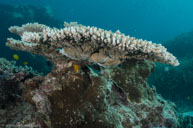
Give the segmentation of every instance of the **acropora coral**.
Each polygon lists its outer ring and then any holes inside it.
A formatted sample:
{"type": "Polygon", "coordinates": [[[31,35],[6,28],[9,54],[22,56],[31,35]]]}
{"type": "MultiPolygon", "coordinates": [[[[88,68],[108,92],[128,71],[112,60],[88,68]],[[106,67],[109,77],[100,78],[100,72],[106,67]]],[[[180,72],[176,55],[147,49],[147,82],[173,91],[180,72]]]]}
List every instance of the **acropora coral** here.
{"type": "Polygon", "coordinates": [[[17,40],[10,38],[6,44],[13,49],[26,51],[44,56],[48,59],[53,62],[54,66],[51,72],[45,76],[39,76],[27,79],[24,83],[25,89],[23,94],[26,100],[37,108],[37,112],[41,115],[40,117],[44,119],[44,124],[46,127],[57,128],[63,127],[68,128],[149,128],[158,127],[179,128],[178,118],[176,113],[174,104],[164,100],[161,96],[157,94],[155,88],[150,88],[146,81],[147,77],[153,70],[154,66],[153,62],[160,62],[176,66],[179,65],[178,60],[161,45],[146,41],[136,39],[132,37],[126,36],[118,31],[115,33],[94,27],[86,27],[75,23],[65,24],[65,28],[61,29],[53,28],[40,24],[35,23],[33,24],[26,24],[21,27],[13,26],[8,30],[19,35],[22,40],[17,40]]]}
{"type": "Polygon", "coordinates": [[[21,26],[23,27],[14,26],[9,28],[10,31],[21,36],[21,41],[16,40],[12,39],[13,38],[8,39],[7,45],[14,49],[19,49],[50,57],[50,55],[43,55],[46,53],[50,50],[56,54],[63,55],[75,60],[86,61],[94,62],[100,65],[107,66],[117,65],[127,59],[146,59],[155,62],[160,62],[170,64],[175,66],[179,65],[178,60],[170,53],[166,51],[168,50],[160,44],[156,44],[149,41],[144,41],[141,39],[135,39],[134,37],[126,36],[118,31],[114,33],[100,28],[80,25],[76,23],[64,23],[65,27],[63,29],[51,28],[47,26],[40,24],[36,23],[30,24],[32,23],[21,26]]]}

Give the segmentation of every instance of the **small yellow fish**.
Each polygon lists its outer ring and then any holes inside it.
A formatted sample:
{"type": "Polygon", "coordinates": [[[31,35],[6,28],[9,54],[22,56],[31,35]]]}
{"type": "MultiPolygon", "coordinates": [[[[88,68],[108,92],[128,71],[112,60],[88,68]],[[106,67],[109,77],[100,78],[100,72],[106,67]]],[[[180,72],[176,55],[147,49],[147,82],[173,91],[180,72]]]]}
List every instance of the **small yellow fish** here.
{"type": "Polygon", "coordinates": [[[24,61],[23,64],[26,65],[29,63],[26,61],[24,61]]]}
{"type": "Polygon", "coordinates": [[[14,54],[13,57],[13,59],[17,60],[15,61],[19,60],[19,56],[16,54],[14,54]]]}
{"type": "Polygon", "coordinates": [[[73,65],[73,69],[78,73],[80,70],[80,65],[74,64],[73,65]]]}

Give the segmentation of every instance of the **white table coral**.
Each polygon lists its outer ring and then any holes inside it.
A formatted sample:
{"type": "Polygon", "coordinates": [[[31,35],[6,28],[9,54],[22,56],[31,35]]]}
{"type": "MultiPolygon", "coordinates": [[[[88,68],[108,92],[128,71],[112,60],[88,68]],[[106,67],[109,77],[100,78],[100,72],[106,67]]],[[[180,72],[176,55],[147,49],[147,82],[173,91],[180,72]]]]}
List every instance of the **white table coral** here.
{"type": "Polygon", "coordinates": [[[149,41],[144,40],[140,39],[135,39],[134,37],[126,36],[119,31],[113,32],[102,29],[95,27],[85,26],[72,22],[74,23],[65,23],[64,25],[65,27],[61,29],[53,28],[41,24],[35,23],[29,23],[21,27],[15,26],[9,28],[10,31],[17,34],[22,37],[20,42],[11,38],[8,39],[7,45],[14,49],[18,49],[35,53],[39,53],[48,55],[50,53],[46,53],[48,48],[54,48],[60,52],[57,53],[68,57],[72,59],[83,61],[88,61],[96,63],[103,66],[112,66],[117,65],[127,59],[144,59],[149,60],[155,62],[159,62],[169,64],[174,66],[178,66],[179,64],[178,60],[171,53],[167,52],[166,48],[160,44],[156,44],[149,41]]]}

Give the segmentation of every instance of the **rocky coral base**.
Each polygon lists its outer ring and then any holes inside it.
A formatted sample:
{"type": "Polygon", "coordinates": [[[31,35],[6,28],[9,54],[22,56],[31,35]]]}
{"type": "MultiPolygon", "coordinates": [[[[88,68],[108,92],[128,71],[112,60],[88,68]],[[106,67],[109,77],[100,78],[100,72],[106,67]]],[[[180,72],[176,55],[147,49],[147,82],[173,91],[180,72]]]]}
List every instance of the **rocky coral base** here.
{"type": "Polygon", "coordinates": [[[41,121],[43,121],[35,110],[35,107],[29,103],[25,101],[25,99],[22,95],[22,91],[24,86],[23,82],[27,79],[31,78],[38,75],[38,74],[31,69],[32,68],[24,67],[19,67],[15,66],[15,62],[10,62],[3,58],[0,58],[0,128],[4,128],[27,127],[32,126],[32,127],[39,126],[41,127],[41,121]]]}
{"type": "MultiPolygon", "coordinates": [[[[96,65],[84,65],[75,61],[63,60],[56,63],[51,73],[46,76],[40,76],[36,75],[30,71],[22,70],[22,72],[27,72],[23,77],[19,77],[19,82],[13,84],[9,87],[19,87],[18,90],[11,94],[19,95],[14,102],[9,102],[3,98],[5,106],[0,108],[0,115],[5,118],[0,118],[0,125],[9,127],[12,125],[39,127],[46,128],[46,127],[55,128],[119,128],[151,128],[158,127],[177,128],[179,127],[178,118],[173,103],[168,102],[161,98],[156,92],[155,88],[150,88],[146,82],[146,79],[152,71],[154,67],[154,64],[147,61],[141,61],[131,60],[124,63],[118,67],[109,69],[104,69],[96,65]],[[20,95],[16,93],[21,92],[20,95]]],[[[9,74],[8,78],[17,78],[16,75],[20,70],[17,72],[13,72],[13,69],[20,69],[15,67],[9,69],[3,70],[3,75],[0,75],[1,77],[5,74],[5,70],[9,74]]],[[[7,86],[8,84],[5,79],[1,79],[1,83],[3,82],[6,84],[1,84],[0,88],[7,86]]],[[[8,64],[10,62],[3,60],[8,64]]]]}
{"type": "Polygon", "coordinates": [[[87,66],[79,64],[81,70],[74,70],[73,66],[78,64],[74,61],[59,62],[56,64],[51,73],[44,77],[35,77],[25,81],[25,95],[28,101],[34,104],[39,112],[47,121],[47,126],[57,128],[63,127],[68,128],[131,128],[135,128],[139,127],[146,128],[160,127],[177,128],[179,125],[177,115],[173,106],[175,105],[162,99],[156,92],[155,88],[150,88],[146,82],[147,76],[151,73],[154,66],[152,62],[131,60],[115,68],[109,69],[101,69],[101,67],[95,68],[98,66],[87,66]]]}

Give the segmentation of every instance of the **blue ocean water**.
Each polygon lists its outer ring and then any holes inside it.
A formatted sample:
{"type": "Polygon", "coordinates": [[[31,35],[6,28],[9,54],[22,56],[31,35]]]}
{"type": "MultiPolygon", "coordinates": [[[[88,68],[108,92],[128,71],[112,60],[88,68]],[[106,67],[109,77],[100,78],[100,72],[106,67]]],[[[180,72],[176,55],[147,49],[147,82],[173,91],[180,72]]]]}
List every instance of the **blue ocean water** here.
{"type": "Polygon", "coordinates": [[[20,4],[29,5],[33,5],[37,7],[46,7],[51,10],[51,13],[58,19],[62,21],[76,21],[82,24],[88,25],[92,25],[100,27],[107,29],[115,30],[119,29],[120,31],[131,35],[136,37],[154,41],[155,42],[163,42],[174,37],[182,32],[186,32],[192,30],[193,26],[193,16],[192,18],[193,11],[192,7],[193,1],[191,0],[169,0],[171,1],[165,0],[123,0],[119,1],[113,0],[92,0],[94,1],[86,0],[40,0],[42,1],[36,0],[1,0],[0,3],[6,3],[14,5],[22,5],[20,4]]]}
{"type": "Polygon", "coordinates": [[[178,57],[182,65],[178,67],[173,67],[162,65],[158,65],[153,74],[151,75],[149,80],[150,84],[156,86],[157,90],[163,97],[176,103],[179,112],[192,111],[193,99],[193,72],[192,68],[193,60],[193,18],[193,0],[115,0],[0,0],[0,57],[3,57],[13,61],[13,54],[17,54],[20,58],[17,62],[18,65],[22,65],[25,60],[35,69],[41,72],[48,73],[52,67],[51,63],[43,58],[32,54],[19,51],[15,51],[8,48],[5,45],[7,38],[14,36],[8,32],[8,27],[14,25],[21,25],[30,22],[37,22],[56,27],[63,27],[63,22],[77,22],[84,25],[96,26],[105,29],[114,31],[119,30],[127,35],[134,36],[134,37],[152,41],[156,43],[161,43],[166,46],[169,50],[171,52],[178,57]],[[172,93],[168,93],[169,89],[172,93]]]}

